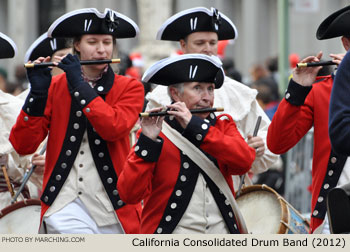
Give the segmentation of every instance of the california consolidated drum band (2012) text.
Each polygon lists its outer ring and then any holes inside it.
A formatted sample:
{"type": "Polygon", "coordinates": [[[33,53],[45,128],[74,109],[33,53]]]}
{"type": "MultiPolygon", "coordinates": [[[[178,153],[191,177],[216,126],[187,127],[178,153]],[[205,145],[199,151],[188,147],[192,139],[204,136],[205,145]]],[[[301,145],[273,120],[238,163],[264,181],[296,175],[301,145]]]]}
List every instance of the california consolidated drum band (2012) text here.
{"type": "Polygon", "coordinates": [[[132,246],[137,247],[311,247],[315,248],[318,247],[338,247],[345,248],[346,243],[344,238],[316,237],[309,235],[302,235],[298,237],[293,236],[287,237],[275,236],[271,236],[271,238],[263,238],[265,239],[254,237],[235,238],[219,237],[211,238],[207,237],[199,238],[192,238],[188,237],[180,238],[171,238],[167,239],[155,237],[149,238],[140,238],[136,237],[131,240],[132,246]]]}

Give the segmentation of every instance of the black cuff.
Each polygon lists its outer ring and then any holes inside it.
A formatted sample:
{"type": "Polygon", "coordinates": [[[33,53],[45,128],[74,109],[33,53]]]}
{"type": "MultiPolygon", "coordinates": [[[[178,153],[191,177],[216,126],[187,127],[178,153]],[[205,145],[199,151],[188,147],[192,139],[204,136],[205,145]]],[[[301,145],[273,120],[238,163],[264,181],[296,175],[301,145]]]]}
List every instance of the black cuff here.
{"type": "Polygon", "coordinates": [[[157,141],[154,141],[146,136],[142,133],[141,133],[137,142],[134,149],[137,156],[138,156],[147,162],[154,162],[158,161],[162,149],[163,143],[164,142],[162,138],[158,137],[157,136],[157,141]]]}
{"type": "Polygon", "coordinates": [[[209,130],[210,125],[211,124],[206,122],[202,119],[197,116],[193,115],[190,121],[182,134],[183,136],[196,146],[199,147],[209,130]]]}
{"type": "Polygon", "coordinates": [[[290,104],[294,105],[299,106],[303,105],[306,98],[312,88],[312,86],[309,87],[305,87],[297,83],[292,79],[291,78],[287,89],[287,90],[285,94],[285,98],[290,104]]]}
{"type": "Polygon", "coordinates": [[[94,99],[97,97],[98,97],[98,95],[94,89],[89,86],[86,82],[82,82],[81,84],[77,86],[74,90],[71,90],[72,97],[74,97],[78,102],[82,109],[86,106],[94,99]]]}
{"type": "Polygon", "coordinates": [[[23,106],[22,109],[24,112],[31,116],[43,116],[46,105],[47,100],[48,96],[48,93],[34,92],[36,91],[31,90],[27,97],[23,106]]]}

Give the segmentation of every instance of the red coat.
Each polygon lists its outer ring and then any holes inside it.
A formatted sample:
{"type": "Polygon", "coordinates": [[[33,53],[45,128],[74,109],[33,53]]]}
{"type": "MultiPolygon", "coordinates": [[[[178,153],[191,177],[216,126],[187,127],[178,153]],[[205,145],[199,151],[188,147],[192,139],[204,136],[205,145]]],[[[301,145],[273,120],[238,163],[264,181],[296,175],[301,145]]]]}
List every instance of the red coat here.
{"type": "MultiPolygon", "coordinates": [[[[144,199],[144,206],[142,214],[141,227],[141,233],[160,233],[158,228],[162,227],[162,233],[171,233],[178,223],[187,207],[193,192],[198,174],[199,168],[185,155],[161,132],[159,136],[163,142],[155,142],[141,134],[138,141],[129,154],[128,159],[120,176],[118,182],[118,190],[123,201],[127,203],[134,204],[144,199]],[[171,222],[164,221],[164,217],[168,214],[172,216],[171,222]]],[[[227,116],[229,119],[221,120],[217,120],[216,122],[203,127],[203,120],[194,115],[186,129],[182,134],[184,136],[203,151],[213,157],[214,157],[232,192],[234,194],[232,179],[231,175],[241,175],[247,172],[250,168],[255,158],[255,150],[248,146],[238,131],[234,122],[230,116],[224,114],[218,118],[227,116]],[[198,138],[198,134],[204,137],[198,138]]],[[[209,186],[214,196],[219,203],[220,194],[216,194],[214,189],[209,186]]],[[[218,204],[225,220],[225,210],[218,204]]]]}
{"type": "Polygon", "coordinates": [[[322,223],[326,209],[326,196],[328,191],[335,186],[344,164],[344,161],[340,162],[341,157],[331,152],[331,146],[328,131],[328,126],[329,104],[333,80],[331,76],[317,77],[318,82],[314,83],[310,92],[299,92],[302,89],[306,90],[292,80],[286,93],[287,100],[283,98],[272,120],[268,130],[267,139],[267,145],[270,150],[278,155],[286,152],[299,142],[302,137],[309,131],[311,127],[314,127],[314,136],[312,174],[312,198],[311,233],[322,223]],[[298,99],[301,104],[295,105],[290,104],[292,99],[298,99]],[[291,91],[291,85],[297,88],[291,91]],[[301,100],[303,97],[306,101],[301,100]]]}
{"type": "MultiPolygon", "coordinates": [[[[64,159],[61,152],[67,145],[65,141],[74,129],[70,125],[77,114],[76,110],[73,111],[73,102],[72,97],[76,98],[81,105],[80,109],[84,114],[91,125],[107,148],[110,157],[109,161],[114,167],[111,172],[115,175],[119,176],[130,149],[129,138],[129,133],[138,118],[138,115],[142,109],[144,101],[144,93],[142,84],[136,80],[122,76],[116,75],[110,70],[103,92],[97,92],[98,88],[88,90],[84,89],[69,92],[67,82],[64,74],[53,77],[46,102],[45,106],[45,100],[40,102],[45,108],[42,116],[37,106],[30,105],[37,99],[39,101],[43,98],[34,94],[30,94],[10,134],[10,140],[16,151],[20,154],[26,154],[33,153],[45,138],[49,131],[49,136],[47,146],[45,169],[43,183],[43,192],[47,191],[51,184],[58,181],[54,181],[59,165],[60,159],[64,159]],[[104,101],[97,93],[105,97],[104,101]],[[32,110],[36,110],[35,114],[32,110]]],[[[139,233],[139,217],[140,205],[126,205],[116,210],[119,219],[126,233],[139,233]]],[[[50,205],[44,203],[46,197],[42,196],[42,209],[41,218],[50,205]]],[[[64,174],[59,174],[61,181],[64,180],[64,174]]],[[[75,154],[72,148],[72,156],[75,154]]],[[[116,188],[116,180],[113,188],[116,188]]],[[[55,198],[50,197],[51,202],[55,198]]],[[[94,158],[97,167],[99,166],[94,158]]],[[[75,158],[70,162],[74,162],[75,158]]]]}

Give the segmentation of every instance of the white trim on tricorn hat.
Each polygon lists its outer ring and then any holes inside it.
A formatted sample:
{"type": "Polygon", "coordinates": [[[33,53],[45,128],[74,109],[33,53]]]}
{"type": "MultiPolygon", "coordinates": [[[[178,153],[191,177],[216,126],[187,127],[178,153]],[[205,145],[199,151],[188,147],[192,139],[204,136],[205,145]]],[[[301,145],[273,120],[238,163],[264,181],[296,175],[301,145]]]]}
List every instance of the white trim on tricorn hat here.
{"type": "Polygon", "coordinates": [[[56,51],[70,47],[67,45],[67,40],[64,38],[49,38],[47,33],[44,33],[38,38],[33,42],[26,52],[24,59],[24,63],[25,63],[29,61],[33,61],[40,57],[43,57],[52,56],[56,51]]]}
{"type": "Polygon", "coordinates": [[[0,58],[13,58],[17,53],[17,47],[13,40],[6,35],[0,32],[0,58]]]}
{"type": "Polygon", "coordinates": [[[317,39],[321,40],[333,38],[343,36],[350,37],[350,5],[347,6],[333,13],[326,18],[320,25],[317,30],[316,35],[317,39]]]}
{"type": "Polygon", "coordinates": [[[69,12],[60,17],[52,23],[48,30],[48,37],[75,37],[87,34],[109,34],[116,38],[129,38],[136,37],[139,32],[139,28],[135,22],[126,16],[108,8],[105,9],[104,13],[99,12],[96,8],[87,8],[83,9],[80,9],[69,12]]]}
{"type": "Polygon", "coordinates": [[[217,32],[219,40],[226,40],[235,39],[239,36],[236,28],[232,21],[226,16],[214,8],[208,9],[204,7],[197,7],[182,11],[174,15],[165,21],[160,28],[157,33],[156,40],[163,40],[178,41],[185,38],[188,35],[194,32],[208,31],[217,32]]]}
{"type": "Polygon", "coordinates": [[[222,86],[224,79],[224,71],[222,68],[222,63],[217,56],[210,56],[202,54],[186,54],[178,56],[166,58],[157,62],[147,69],[143,75],[142,81],[168,86],[174,84],[178,84],[186,82],[206,82],[215,84],[215,88],[219,88],[222,86]]]}

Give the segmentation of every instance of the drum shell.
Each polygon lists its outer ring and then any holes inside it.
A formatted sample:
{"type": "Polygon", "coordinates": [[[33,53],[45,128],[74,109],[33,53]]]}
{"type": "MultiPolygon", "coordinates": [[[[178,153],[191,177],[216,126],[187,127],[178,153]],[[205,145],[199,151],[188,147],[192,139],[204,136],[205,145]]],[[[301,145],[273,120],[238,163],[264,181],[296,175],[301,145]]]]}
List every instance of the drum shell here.
{"type": "Polygon", "coordinates": [[[241,191],[239,197],[236,198],[238,206],[246,222],[249,233],[258,234],[276,233],[277,234],[305,234],[309,233],[309,222],[303,218],[299,212],[295,209],[280,195],[274,190],[266,185],[253,185],[244,187],[241,191]],[[253,218],[256,218],[257,215],[262,213],[256,211],[262,211],[263,214],[265,214],[264,218],[269,218],[268,214],[271,209],[267,209],[261,206],[263,199],[257,195],[261,194],[266,198],[267,196],[271,202],[272,198],[274,206],[269,207],[278,207],[275,211],[279,212],[277,217],[273,216],[280,219],[274,221],[274,223],[270,222],[267,224],[273,225],[277,225],[266,232],[267,229],[266,227],[267,223],[263,222],[263,227],[260,229],[258,225],[262,223],[257,221],[253,223],[249,220],[252,215],[249,211],[246,211],[247,208],[252,209],[254,215],[253,218]],[[251,203],[246,203],[248,198],[252,198],[251,203]],[[258,230],[266,230],[265,232],[261,232],[258,230]],[[254,204],[257,205],[254,210],[254,204]],[[252,204],[249,206],[245,205],[247,204],[252,204]],[[270,230],[274,230],[273,232],[270,230]]]}
{"type": "Polygon", "coordinates": [[[6,207],[0,211],[0,234],[37,234],[39,230],[40,222],[40,217],[41,207],[40,200],[36,199],[29,199],[18,202],[6,207]]]}

